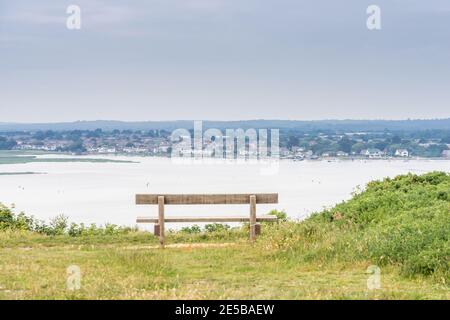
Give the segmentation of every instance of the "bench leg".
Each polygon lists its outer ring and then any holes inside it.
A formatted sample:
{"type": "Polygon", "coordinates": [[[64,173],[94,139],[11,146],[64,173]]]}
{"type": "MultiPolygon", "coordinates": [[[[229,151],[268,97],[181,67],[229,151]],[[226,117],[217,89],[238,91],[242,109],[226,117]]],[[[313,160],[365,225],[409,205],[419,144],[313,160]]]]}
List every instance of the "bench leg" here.
{"type": "Polygon", "coordinates": [[[261,229],[262,227],[260,223],[256,223],[255,227],[255,231],[256,235],[257,236],[261,234],[261,229]]]}
{"type": "Polygon", "coordinates": [[[159,237],[160,235],[160,228],[159,224],[155,224],[154,227],[154,235],[159,237]]]}
{"type": "Polygon", "coordinates": [[[158,215],[159,233],[160,247],[163,248],[164,248],[165,244],[165,228],[164,221],[164,196],[158,196],[158,215]]]}
{"type": "Polygon", "coordinates": [[[256,239],[256,197],[255,195],[251,195],[250,198],[250,239],[251,241],[255,241],[256,239]]]}

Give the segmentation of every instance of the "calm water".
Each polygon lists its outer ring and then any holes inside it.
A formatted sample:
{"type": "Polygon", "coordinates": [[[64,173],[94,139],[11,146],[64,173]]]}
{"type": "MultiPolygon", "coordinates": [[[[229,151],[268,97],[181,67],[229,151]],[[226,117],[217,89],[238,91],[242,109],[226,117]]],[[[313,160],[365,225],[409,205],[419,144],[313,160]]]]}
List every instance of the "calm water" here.
{"type": "MultiPolygon", "coordinates": [[[[24,211],[41,219],[47,219],[62,213],[69,216],[71,221],[89,223],[93,222],[102,224],[107,222],[124,225],[134,225],[136,216],[149,215],[156,215],[156,206],[135,206],[133,196],[137,193],[229,193],[278,192],[280,204],[274,205],[257,205],[257,211],[261,214],[274,208],[285,209],[291,218],[302,218],[315,211],[349,198],[357,185],[363,186],[370,180],[411,172],[419,174],[435,170],[450,172],[450,160],[424,160],[320,161],[305,161],[299,162],[281,161],[278,173],[271,175],[261,175],[261,166],[248,164],[210,164],[204,165],[175,164],[169,159],[132,157],[137,163],[38,163],[7,165],[0,165],[0,172],[44,172],[48,174],[30,175],[0,176],[0,202],[9,205],[14,203],[18,211],[24,211]]],[[[167,206],[166,215],[248,214],[248,206],[167,206]]],[[[116,159],[130,159],[130,157],[112,157],[116,159]]]]}

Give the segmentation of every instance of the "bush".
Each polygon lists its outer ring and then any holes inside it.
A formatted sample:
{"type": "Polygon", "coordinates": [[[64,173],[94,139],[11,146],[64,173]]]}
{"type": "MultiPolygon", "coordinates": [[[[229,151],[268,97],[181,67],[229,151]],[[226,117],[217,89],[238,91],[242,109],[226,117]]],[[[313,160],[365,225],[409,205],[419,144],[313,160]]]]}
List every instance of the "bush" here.
{"type": "Polygon", "coordinates": [[[287,213],[283,210],[279,211],[275,209],[273,210],[272,210],[267,214],[271,215],[275,215],[277,217],[278,221],[282,221],[283,222],[287,221],[287,213]]]}
{"type": "Polygon", "coordinates": [[[333,208],[313,215],[301,223],[290,222],[277,226],[272,234],[263,236],[267,239],[265,245],[280,248],[280,254],[293,261],[304,260],[338,261],[347,262],[366,260],[379,265],[393,264],[399,265],[405,275],[444,275],[443,278],[448,278],[450,274],[450,198],[448,194],[450,190],[450,174],[441,172],[433,172],[422,175],[409,174],[379,181],[370,182],[364,191],[355,193],[351,200],[338,204],[333,208]]]}
{"type": "Polygon", "coordinates": [[[0,204],[0,230],[14,230],[29,231],[50,236],[58,236],[67,235],[72,237],[102,235],[110,235],[125,234],[134,230],[132,228],[122,227],[112,224],[106,224],[103,226],[99,226],[92,224],[88,227],[83,224],[69,223],[67,217],[63,215],[59,215],[50,220],[49,224],[45,223],[44,221],[38,220],[31,216],[28,216],[22,213],[16,215],[11,209],[0,204]]]}
{"type": "Polygon", "coordinates": [[[190,227],[183,227],[181,230],[181,232],[191,234],[197,233],[201,233],[201,229],[198,225],[194,225],[190,227]]]}
{"type": "Polygon", "coordinates": [[[206,232],[219,232],[224,231],[230,229],[230,226],[225,224],[222,224],[214,223],[212,224],[206,224],[205,227],[204,226],[206,232]]]}

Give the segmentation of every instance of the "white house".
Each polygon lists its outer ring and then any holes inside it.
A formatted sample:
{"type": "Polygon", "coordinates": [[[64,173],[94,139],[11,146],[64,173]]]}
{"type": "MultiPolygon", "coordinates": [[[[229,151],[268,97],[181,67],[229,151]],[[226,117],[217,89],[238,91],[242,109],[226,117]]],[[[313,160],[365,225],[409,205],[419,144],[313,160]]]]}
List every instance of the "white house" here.
{"type": "Polygon", "coordinates": [[[347,157],[348,155],[349,154],[343,151],[338,151],[336,154],[337,157],[347,157]]]}
{"type": "Polygon", "coordinates": [[[374,148],[372,149],[366,149],[361,151],[361,155],[365,156],[369,158],[383,158],[381,157],[385,154],[383,152],[378,149],[374,148]]]}
{"type": "Polygon", "coordinates": [[[450,150],[443,150],[442,155],[442,156],[446,158],[450,158],[450,150]]]}
{"type": "Polygon", "coordinates": [[[397,149],[395,152],[395,156],[398,157],[409,157],[409,153],[407,149],[397,149]]]}
{"type": "Polygon", "coordinates": [[[117,153],[116,152],[116,148],[114,147],[102,147],[98,149],[98,153],[105,154],[117,153]]]}

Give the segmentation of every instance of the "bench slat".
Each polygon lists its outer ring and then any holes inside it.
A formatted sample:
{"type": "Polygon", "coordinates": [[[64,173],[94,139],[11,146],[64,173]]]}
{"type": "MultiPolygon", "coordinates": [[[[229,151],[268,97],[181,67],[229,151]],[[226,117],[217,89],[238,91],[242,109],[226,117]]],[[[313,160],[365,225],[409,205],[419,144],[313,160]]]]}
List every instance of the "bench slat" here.
{"type": "MultiPolygon", "coordinates": [[[[212,216],[198,217],[190,217],[181,216],[177,217],[167,217],[163,220],[168,223],[189,222],[250,222],[250,216],[233,216],[235,217],[227,216],[216,216],[210,217],[212,216]]],[[[158,223],[158,218],[148,217],[138,217],[136,221],[138,223],[158,223]]],[[[262,216],[257,216],[256,221],[260,222],[265,221],[276,221],[278,217],[271,215],[260,215],[262,216]]]]}
{"type": "Polygon", "coordinates": [[[278,193],[258,193],[256,194],[136,194],[136,204],[140,205],[147,204],[158,204],[158,196],[164,196],[164,204],[169,205],[191,205],[214,204],[250,204],[250,195],[256,195],[256,204],[269,204],[278,203],[278,193]]]}

